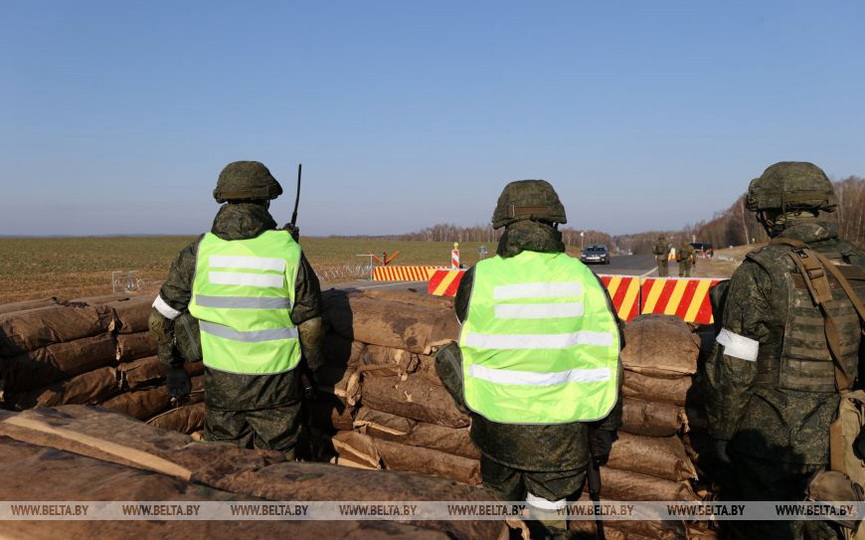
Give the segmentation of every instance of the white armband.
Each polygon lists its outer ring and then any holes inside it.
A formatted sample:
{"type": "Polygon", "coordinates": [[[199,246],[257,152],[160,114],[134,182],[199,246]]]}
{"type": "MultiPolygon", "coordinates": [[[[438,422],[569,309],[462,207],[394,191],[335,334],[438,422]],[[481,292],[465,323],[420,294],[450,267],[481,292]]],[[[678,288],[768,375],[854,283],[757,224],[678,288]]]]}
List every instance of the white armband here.
{"type": "Polygon", "coordinates": [[[157,295],[152,305],[156,310],[166,318],[170,320],[174,320],[181,315],[180,311],[174,309],[164,301],[161,297],[161,295],[157,295]]]}
{"type": "Polygon", "coordinates": [[[724,347],[724,354],[733,357],[752,362],[757,360],[759,349],[759,342],[741,335],[732,332],[726,329],[722,329],[715,340],[724,347]]]}

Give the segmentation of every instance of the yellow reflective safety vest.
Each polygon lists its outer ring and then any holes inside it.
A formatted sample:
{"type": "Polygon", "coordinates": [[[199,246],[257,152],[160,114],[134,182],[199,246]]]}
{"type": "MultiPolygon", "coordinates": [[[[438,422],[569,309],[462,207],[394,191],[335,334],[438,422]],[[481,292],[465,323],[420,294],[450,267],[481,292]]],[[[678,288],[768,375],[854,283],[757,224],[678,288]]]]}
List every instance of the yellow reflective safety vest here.
{"type": "Polygon", "coordinates": [[[198,247],[195,274],[189,312],[200,321],[201,342],[204,364],[212,369],[239,374],[274,374],[288,371],[296,367],[301,357],[297,327],[291,321],[290,314],[295,295],[295,282],[302,250],[287,231],[269,230],[252,239],[226,241],[211,233],[205,234],[198,247]]]}
{"type": "Polygon", "coordinates": [[[620,338],[615,314],[609,308],[605,291],[593,272],[579,261],[562,253],[544,253],[525,251],[516,256],[508,258],[495,257],[481,261],[476,266],[468,313],[461,330],[460,345],[462,351],[465,400],[470,409],[494,422],[514,424],[554,424],[597,420],[605,418],[618,400],[620,338]]]}

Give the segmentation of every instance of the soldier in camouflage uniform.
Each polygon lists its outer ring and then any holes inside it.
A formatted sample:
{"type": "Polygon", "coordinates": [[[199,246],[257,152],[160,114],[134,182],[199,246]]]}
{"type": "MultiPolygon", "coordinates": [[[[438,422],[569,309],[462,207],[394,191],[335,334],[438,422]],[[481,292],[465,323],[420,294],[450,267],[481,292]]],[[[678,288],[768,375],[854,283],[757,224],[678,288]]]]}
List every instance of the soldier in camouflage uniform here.
{"type": "Polygon", "coordinates": [[[671,249],[664,236],[660,235],[653,247],[652,251],[655,256],[658,270],[658,277],[666,277],[669,275],[668,264],[669,256],[671,249]]]}
{"type": "MultiPolygon", "coordinates": [[[[847,388],[856,380],[860,339],[860,322],[850,301],[833,277],[826,285],[831,294],[827,309],[837,325],[839,338],[838,357],[830,353],[825,317],[810,294],[807,282],[817,281],[825,271],[808,272],[813,278],[806,280],[796,259],[810,258],[804,250],[787,244],[796,242],[829,258],[841,273],[863,271],[865,253],[837,236],[836,224],[818,219],[818,213],[835,211],[836,200],[831,183],[821,169],[809,162],[782,162],[771,166],[749,185],[747,204],[773,239],[768,245],[749,253],[730,281],[714,356],[707,362],[708,408],[711,435],[715,438],[718,458],[731,465],[725,497],[734,500],[802,500],[809,476],[829,466],[829,425],[835,416],[839,402],[838,387],[847,388]]],[[[833,538],[833,534],[823,522],[728,522],[733,538],[833,538]]]]}
{"type": "Polygon", "coordinates": [[[679,264],[679,277],[690,277],[692,267],[695,263],[696,260],[694,247],[686,241],[683,241],[681,245],[677,248],[676,257],[679,264]]]}
{"type": "MultiPolygon", "coordinates": [[[[273,233],[278,227],[268,210],[270,201],[282,193],[282,188],[264,165],[254,161],[241,161],[228,164],[220,174],[214,196],[218,203],[226,203],[219,209],[209,235],[203,235],[182,250],[174,261],[154,305],[149,322],[151,332],[157,341],[159,358],[166,367],[168,392],[175,397],[182,397],[190,392],[190,380],[183,368],[183,358],[178,352],[178,345],[183,345],[182,324],[175,325],[175,321],[184,321],[193,307],[199,251],[205,239],[235,249],[254,239],[272,238],[296,255],[300,250],[289,232],[283,230],[284,237],[273,233]]],[[[290,459],[294,457],[302,427],[300,411],[302,391],[297,367],[279,372],[232,372],[212,367],[227,362],[245,362],[251,359],[209,357],[205,346],[205,440],[231,442],[243,446],[284,451],[290,459]]],[[[265,298],[270,302],[283,302],[279,308],[267,310],[271,317],[282,317],[285,326],[296,328],[292,354],[298,354],[296,341],[299,337],[301,355],[313,373],[322,364],[320,346],[323,335],[321,320],[321,293],[317,276],[301,253],[294,269],[289,261],[285,276],[297,275],[293,283],[279,274],[283,299],[265,298]],[[289,301],[288,287],[293,288],[293,301],[289,301]]],[[[225,309],[254,307],[250,305],[222,306],[222,313],[229,318],[242,311],[247,317],[253,309],[225,309]]],[[[236,342],[230,342],[224,350],[235,350],[236,342]]],[[[248,303],[257,298],[240,298],[248,303]]],[[[248,336],[233,338],[249,341],[248,336]]],[[[238,260],[254,257],[232,257],[238,260]]]]}
{"type": "MultiPolygon", "coordinates": [[[[486,414],[472,411],[471,438],[481,452],[481,471],[484,485],[493,489],[506,501],[527,500],[530,509],[549,509],[569,498],[578,496],[584,482],[590,451],[599,463],[605,463],[621,422],[621,367],[617,346],[613,353],[611,372],[618,372],[618,385],[614,385],[611,405],[597,421],[556,423],[504,423],[488,419],[486,414]]],[[[562,254],[565,250],[557,224],[566,222],[564,209],[551,185],[543,180],[525,180],[508,184],[499,199],[493,218],[493,228],[505,227],[494,258],[486,260],[466,272],[459,286],[455,301],[456,315],[463,325],[462,362],[467,360],[465,338],[467,321],[479,303],[476,278],[479,267],[499,258],[506,260],[518,259],[521,254],[562,254]]],[[[597,277],[588,270],[589,281],[583,286],[596,289],[603,314],[592,317],[607,319],[616,335],[615,344],[622,345],[619,323],[605,289],[597,277]]],[[[532,522],[532,527],[540,527],[542,537],[567,537],[565,520],[554,519],[532,522]]],[[[551,355],[547,350],[534,350],[534,356],[551,355]]],[[[491,405],[507,409],[509,402],[491,405]]],[[[470,372],[457,376],[467,382],[470,372]]],[[[532,384],[525,379],[517,384],[532,384]]],[[[543,275],[542,267],[534,271],[543,275]]],[[[544,373],[554,377],[560,373],[544,373]]],[[[529,373],[517,371],[527,377],[529,373]]]]}

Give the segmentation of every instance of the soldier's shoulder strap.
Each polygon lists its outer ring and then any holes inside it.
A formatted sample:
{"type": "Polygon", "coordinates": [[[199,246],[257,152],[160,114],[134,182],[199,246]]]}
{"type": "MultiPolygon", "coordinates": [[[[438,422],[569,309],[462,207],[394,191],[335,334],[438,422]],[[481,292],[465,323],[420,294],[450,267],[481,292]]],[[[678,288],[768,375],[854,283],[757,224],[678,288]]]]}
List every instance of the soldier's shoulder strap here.
{"type": "MultiPolygon", "coordinates": [[[[803,277],[807,288],[815,303],[819,306],[824,318],[824,328],[827,341],[835,367],[836,385],[840,391],[851,388],[853,381],[840,364],[840,338],[837,325],[827,309],[826,304],[833,300],[827,272],[833,276],[844,292],[857,312],[861,322],[865,324],[865,308],[847,279],[831,260],[821,253],[810,248],[806,243],[790,238],[776,237],[769,244],[789,245],[792,249],[789,255],[803,277]]],[[[865,327],[860,323],[860,330],[865,336],[865,327]]]]}

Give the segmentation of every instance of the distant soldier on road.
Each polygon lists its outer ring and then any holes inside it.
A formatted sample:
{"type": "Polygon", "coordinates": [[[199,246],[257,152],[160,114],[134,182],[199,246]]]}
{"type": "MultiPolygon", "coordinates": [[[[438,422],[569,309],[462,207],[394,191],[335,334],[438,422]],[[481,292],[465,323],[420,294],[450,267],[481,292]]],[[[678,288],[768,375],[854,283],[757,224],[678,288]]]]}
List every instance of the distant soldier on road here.
{"type": "MultiPolygon", "coordinates": [[[[481,452],[481,472],[484,485],[496,491],[506,501],[526,500],[533,515],[561,508],[581,491],[591,455],[597,464],[606,461],[621,421],[620,387],[622,374],[619,356],[621,338],[617,318],[601,281],[581,261],[566,255],[558,225],[566,222],[565,211],[553,187],[544,180],[524,180],[508,183],[499,198],[492,220],[494,228],[506,227],[494,257],[483,260],[464,274],[455,299],[455,311],[462,324],[460,343],[441,350],[437,358],[437,370],[445,363],[450,369],[438,371],[454,396],[472,411],[471,438],[481,452]]],[[[555,517],[532,522],[532,528],[543,523],[542,537],[566,537],[566,520],[555,517]]]]}
{"type": "Polygon", "coordinates": [[[179,252],[155,301],[149,322],[151,332],[158,344],[158,355],[167,369],[167,392],[173,397],[182,397],[190,393],[190,381],[177,350],[183,332],[176,332],[176,323],[192,316],[199,322],[201,350],[205,367],[205,439],[285,452],[288,458],[294,458],[301,430],[301,388],[298,367],[303,358],[314,372],[321,364],[320,346],[323,335],[321,320],[321,294],[318,278],[288,230],[279,230],[268,210],[270,202],[282,193],[281,186],[264,165],[253,160],[229,163],[220,174],[213,196],[221,206],[210,231],[179,252]]]}
{"type": "MultiPolygon", "coordinates": [[[[810,477],[830,464],[830,424],[837,415],[841,392],[851,388],[857,381],[860,358],[860,318],[841,282],[865,274],[865,252],[838,237],[837,223],[817,218],[822,212],[834,212],[838,203],[830,181],[819,167],[806,162],[782,162],[771,166],[750,183],[746,203],[772,239],[769,244],[749,253],[730,280],[715,352],[706,365],[709,426],[720,461],[729,463],[727,500],[802,501],[810,477]]],[[[735,522],[729,523],[733,538],[762,539],[835,538],[824,523],[815,521],[735,522]]],[[[833,454],[844,447],[832,448],[833,454]]]]}
{"type": "Polygon", "coordinates": [[[666,277],[669,275],[668,264],[669,256],[671,248],[664,235],[660,235],[653,247],[653,253],[655,257],[657,265],[659,277],[666,277]]]}
{"type": "Polygon", "coordinates": [[[696,257],[694,247],[686,240],[676,249],[676,258],[679,264],[679,277],[690,277],[692,267],[696,261],[696,257]]]}

